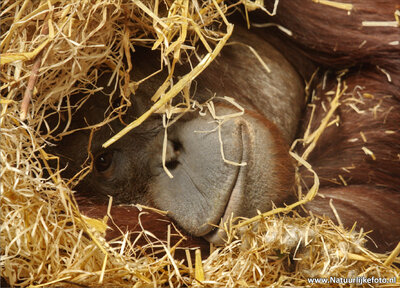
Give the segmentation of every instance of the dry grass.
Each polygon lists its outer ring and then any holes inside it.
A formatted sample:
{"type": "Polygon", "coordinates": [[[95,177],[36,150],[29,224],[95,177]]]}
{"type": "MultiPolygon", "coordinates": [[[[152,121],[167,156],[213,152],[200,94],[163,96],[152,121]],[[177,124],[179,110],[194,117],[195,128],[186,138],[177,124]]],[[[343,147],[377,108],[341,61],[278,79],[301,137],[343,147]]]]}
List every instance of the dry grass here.
{"type": "MultiPolygon", "coordinates": [[[[129,77],[130,66],[123,65],[123,59],[130,59],[132,50],[138,45],[158,49],[171,72],[153,98],[155,103],[149,112],[128,127],[139,125],[152,112],[172,114],[182,112],[181,108],[167,105],[173,97],[185,90],[186,85],[211,63],[228,39],[233,28],[225,17],[228,7],[219,0],[201,1],[178,0],[130,1],[107,0],[97,1],[50,1],[6,0],[1,2],[1,110],[0,118],[1,140],[0,144],[1,260],[1,275],[14,285],[29,286],[72,286],[76,285],[101,286],[157,287],[163,285],[220,287],[243,286],[307,286],[307,277],[352,277],[359,276],[400,277],[398,269],[389,265],[396,260],[397,250],[389,258],[371,253],[362,247],[363,236],[352,231],[345,231],[328,220],[285,215],[292,207],[276,210],[234,226],[229,232],[231,241],[226,247],[216,249],[205,261],[201,262],[198,253],[196,259],[188,259],[188,265],[173,259],[173,249],[163,242],[153,239],[149,245],[166,251],[165,257],[158,258],[147,255],[126,237],[110,245],[104,238],[106,226],[104,221],[86,218],[80,214],[67,183],[60,176],[60,171],[50,168],[47,162],[52,157],[43,150],[54,138],[70,133],[68,126],[58,136],[48,128],[45,115],[66,112],[70,121],[76,107],[70,105],[69,97],[77,91],[89,95],[96,91],[94,84],[101,71],[109,68],[118,84],[114,92],[121,95],[121,108],[109,115],[102,125],[114,118],[130,103],[129,98],[139,83],[134,83],[129,77]],[[187,54],[196,53],[196,45],[203,45],[208,52],[191,72],[175,83],[172,77],[175,64],[187,54]]],[[[308,154],[330,120],[329,112],[319,131],[311,131],[304,140],[309,146],[308,154]]],[[[313,198],[318,188],[318,177],[314,173],[315,185],[297,206],[313,198]]],[[[302,165],[307,165],[306,158],[294,155],[302,165]]],[[[247,6],[249,10],[257,8],[259,4],[251,2],[247,6]]],[[[144,230],[142,237],[152,235],[144,230]]],[[[74,179],[82,178],[85,172],[74,179]]]]}

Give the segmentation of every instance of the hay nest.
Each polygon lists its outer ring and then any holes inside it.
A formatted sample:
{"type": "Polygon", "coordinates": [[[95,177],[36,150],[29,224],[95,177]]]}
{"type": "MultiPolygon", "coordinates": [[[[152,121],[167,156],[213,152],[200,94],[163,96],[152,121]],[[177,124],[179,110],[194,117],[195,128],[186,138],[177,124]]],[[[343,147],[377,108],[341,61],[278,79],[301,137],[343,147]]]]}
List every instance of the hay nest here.
{"type": "MultiPolygon", "coordinates": [[[[130,59],[132,50],[138,45],[160,50],[163,60],[167,62],[171,73],[153,97],[155,104],[147,113],[129,128],[139,125],[152,112],[181,113],[181,109],[169,105],[171,99],[185,88],[217,55],[231,34],[233,27],[225,17],[229,9],[243,2],[248,10],[262,7],[255,2],[236,1],[229,7],[220,0],[200,1],[179,0],[129,1],[104,0],[100,1],[4,1],[1,5],[1,116],[0,170],[1,212],[1,275],[12,285],[55,286],[159,286],[163,285],[224,287],[239,286],[310,286],[309,277],[335,277],[340,281],[347,279],[399,279],[400,270],[392,266],[398,251],[388,257],[371,253],[363,247],[364,235],[335,226],[330,220],[287,214],[293,207],[311,199],[318,189],[318,178],[315,174],[315,185],[304,199],[290,207],[278,209],[232,226],[229,232],[230,240],[225,247],[215,248],[208,258],[202,262],[199,249],[194,260],[189,255],[186,262],[175,260],[173,249],[163,242],[155,241],[147,245],[158,245],[166,251],[165,256],[157,258],[141,253],[126,236],[114,243],[108,243],[104,238],[106,222],[81,216],[73,198],[69,183],[60,177],[60,171],[52,169],[47,162],[54,157],[45,152],[44,148],[56,138],[69,133],[68,127],[58,134],[49,130],[45,120],[48,115],[65,112],[71,117],[76,107],[69,105],[69,97],[78,91],[90,95],[96,91],[94,84],[101,70],[107,67],[114,72],[113,77],[119,85],[114,89],[121,97],[122,107],[130,105],[129,97],[140,83],[133,83],[129,78],[130,65],[124,65],[124,59],[130,59]],[[172,75],[174,66],[182,55],[196,53],[196,45],[203,45],[207,52],[193,70],[175,83],[172,75]]],[[[293,153],[294,157],[303,165],[308,165],[302,158],[293,153]]],[[[112,115],[102,123],[112,120],[112,115]]]]}

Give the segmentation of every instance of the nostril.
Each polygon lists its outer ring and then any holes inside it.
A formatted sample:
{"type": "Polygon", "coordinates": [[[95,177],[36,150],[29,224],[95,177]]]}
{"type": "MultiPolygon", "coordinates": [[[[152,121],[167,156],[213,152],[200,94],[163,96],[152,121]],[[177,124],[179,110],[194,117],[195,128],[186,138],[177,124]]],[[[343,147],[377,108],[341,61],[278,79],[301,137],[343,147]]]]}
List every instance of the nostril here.
{"type": "Polygon", "coordinates": [[[169,170],[174,170],[180,163],[178,159],[183,147],[181,143],[178,141],[173,140],[169,139],[168,142],[166,149],[165,160],[165,167],[169,170]]]}
{"type": "Polygon", "coordinates": [[[169,170],[173,170],[177,168],[176,167],[180,164],[178,160],[174,159],[170,161],[169,161],[165,164],[166,166],[169,170]]]}
{"type": "Polygon", "coordinates": [[[183,148],[182,144],[180,142],[176,141],[172,141],[174,140],[170,141],[172,142],[172,146],[174,151],[178,156],[179,154],[179,153],[183,148]]]}

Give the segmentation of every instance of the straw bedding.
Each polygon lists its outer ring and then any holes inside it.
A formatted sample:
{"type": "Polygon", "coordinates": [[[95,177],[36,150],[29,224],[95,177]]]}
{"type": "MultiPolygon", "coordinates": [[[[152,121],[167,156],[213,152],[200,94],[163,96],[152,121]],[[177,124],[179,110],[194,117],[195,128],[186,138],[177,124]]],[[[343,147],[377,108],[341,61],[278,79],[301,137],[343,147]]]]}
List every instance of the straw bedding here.
{"type": "MultiPolygon", "coordinates": [[[[304,218],[289,212],[293,207],[311,199],[318,189],[318,178],[315,174],[315,184],[303,199],[291,207],[273,211],[236,225],[229,232],[231,239],[226,247],[215,248],[209,257],[202,261],[198,250],[194,259],[188,257],[185,262],[174,259],[174,250],[165,242],[154,240],[148,244],[165,250],[165,256],[155,257],[145,254],[125,236],[109,244],[105,239],[106,220],[88,218],[80,214],[67,180],[61,178],[59,169],[50,168],[48,161],[56,158],[45,152],[45,147],[69,132],[68,127],[52,132],[47,123],[47,116],[63,112],[71,118],[76,107],[69,104],[69,97],[78,92],[89,95],[97,89],[92,85],[102,69],[110,69],[119,84],[114,90],[121,95],[121,109],[110,114],[103,124],[115,117],[130,103],[129,98],[139,83],[131,83],[129,76],[131,51],[138,45],[159,49],[163,59],[169,63],[171,75],[176,62],[195,52],[196,45],[203,45],[207,52],[189,74],[174,83],[171,76],[153,97],[155,103],[153,109],[129,127],[137,126],[152,112],[181,113],[182,109],[168,105],[170,99],[185,90],[186,84],[195,78],[214,59],[229,37],[233,27],[224,16],[240,1],[228,7],[220,0],[200,1],[177,0],[153,1],[92,0],[50,1],[4,0],[1,5],[1,133],[0,151],[1,231],[1,274],[11,285],[56,286],[127,286],[131,287],[186,286],[224,287],[243,286],[270,286],[277,287],[309,285],[307,277],[378,277],[399,279],[400,270],[392,265],[399,251],[394,251],[390,257],[374,254],[363,248],[365,235],[336,226],[330,220],[313,217],[304,218]]],[[[247,2],[246,10],[261,7],[257,2],[247,2]]],[[[303,165],[307,165],[306,159],[291,153],[303,165]]],[[[71,181],[78,181],[88,171],[84,171],[71,181]]]]}

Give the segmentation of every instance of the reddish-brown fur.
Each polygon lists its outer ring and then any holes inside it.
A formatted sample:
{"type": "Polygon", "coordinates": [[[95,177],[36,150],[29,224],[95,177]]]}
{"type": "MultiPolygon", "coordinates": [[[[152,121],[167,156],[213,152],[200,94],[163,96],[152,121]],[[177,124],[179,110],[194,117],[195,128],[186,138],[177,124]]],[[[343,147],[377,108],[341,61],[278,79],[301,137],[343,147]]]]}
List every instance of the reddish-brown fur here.
{"type": "MultiPolygon", "coordinates": [[[[308,1],[281,1],[278,13],[274,20],[292,31],[294,36],[288,41],[296,47],[290,49],[299,49],[319,66],[327,65],[330,72],[325,89],[322,89],[319,78],[316,89],[316,112],[312,132],[325,114],[321,105],[322,101],[329,109],[327,91],[337,89],[336,70],[350,68],[349,72],[341,78],[348,86],[347,93],[340,99],[341,105],[335,114],[340,117],[339,127],[334,125],[327,128],[309,159],[321,180],[320,194],[327,196],[326,200],[319,197],[307,205],[313,211],[327,214],[334,218],[327,203],[331,197],[345,225],[351,227],[355,218],[358,218],[358,227],[374,231],[371,235],[378,245],[378,250],[383,251],[394,248],[400,239],[400,162],[399,154],[400,148],[400,45],[395,43],[400,40],[399,27],[367,27],[362,25],[362,21],[395,21],[394,12],[400,8],[399,2],[393,1],[340,1],[354,4],[351,12],[308,1]],[[363,151],[363,146],[374,152],[375,160],[363,151]],[[359,114],[350,106],[351,102],[363,113],[359,114]],[[344,178],[347,186],[340,180],[339,175],[344,178]],[[366,143],[362,138],[360,133],[365,135],[366,143]],[[357,101],[350,100],[353,96],[357,101]]],[[[307,110],[299,136],[301,137],[311,113],[311,109],[307,110]]],[[[303,71],[296,60],[292,63],[307,77],[311,71],[303,71]]],[[[305,185],[310,187],[312,178],[305,176],[305,185]]],[[[370,242],[370,248],[376,249],[370,242]]]]}
{"type": "MultiPolygon", "coordinates": [[[[400,40],[399,27],[369,27],[363,25],[363,21],[395,21],[395,11],[400,9],[400,5],[398,1],[354,0],[339,1],[343,3],[352,3],[353,9],[349,11],[332,7],[311,1],[295,0],[281,0],[279,4],[278,15],[270,20],[279,23],[293,32],[293,40],[301,45],[303,49],[311,58],[334,67],[348,66],[350,64],[369,63],[375,65],[382,65],[389,66],[398,71],[399,57],[399,45],[389,44],[400,40]]],[[[394,77],[399,78],[398,73],[394,73],[394,77]]]]}
{"type": "MultiPolygon", "coordinates": [[[[316,150],[311,153],[309,160],[321,180],[320,194],[327,196],[325,200],[319,197],[306,207],[318,213],[323,210],[332,217],[328,204],[329,199],[333,199],[333,203],[345,225],[351,227],[357,218],[358,227],[374,231],[371,235],[381,251],[394,248],[399,241],[400,229],[400,167],[400,161],[399,157],[400,145],[399,122],[400,124],[399,101],[396,97],[396,89],[393,84],[387,82],[386,76],[371,68],[360,71],[350,72],[348,76],[344,76],[342,81],[348,85],[347,93],[341,99],[341,105],[335,114],[341,118],[338,126],[334,125],[328,127],[319,140],[316,150]],[[374,153],[375,159],[364,152],[363,146],[374,153]],[[362,112],[356,112],[349,104],[353,104],[362,112]],[[345,183],[340,179],[339,175],[344,179],[345,183]],[[364,141],[361,133],[365,136],[364,141]]],[[[336,88],[336,79],[330,79],[328,87],[323,91],[320,87],[317,94],[322,98],[314,102],[317,106],[315,118],[312,127],[316,126],[324,115],[321,102],[329,106],[325,92],[336,88]]],[[[310,187],[312,178],[304,176],[305,184],[310,187]]],[[[371,242],[368,247],[375,249],[371,242]]]]}
{"type": "MultiPolygon", "coordinates": [[[[207,241],[202,238],[195,237],[185,234],[181,230],[177,231],[176,227],[169,218],[152,210],[144,209],[140,210],[134,206],[113,206],[111,210],[111,215],[112,219],[108,220],[109,229],[107,230],[106,237],[107,240],[112,240],[120,238],[122,234],[128,233],[132,240],[135,244],[137,249],[137,256],[151,255],[161,256],[166,252],[158,240],[162,240],[164,245],[168,237],[168,229],[170,229],[170,248],[176,247],[173,252],[176,259],[186,259],[186,253],[182,247],[189,248],[198,248],[207,253],[203,253],[204,257],[208,255],[207,252],[210,245],[207,241]],[[150,231],[152,235],[146,235],[141,231],[150,231]]],[[[95,205],[83,200],[86,204],[80,202],[80,211],[85,215],[93,218],[102,219],[107,213],[107,205],[95,205]]],[[[195,255],[191,254],[192,258],[195,255]]]]}

